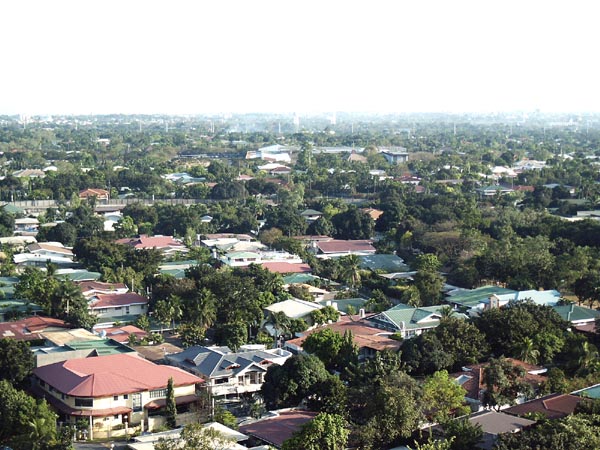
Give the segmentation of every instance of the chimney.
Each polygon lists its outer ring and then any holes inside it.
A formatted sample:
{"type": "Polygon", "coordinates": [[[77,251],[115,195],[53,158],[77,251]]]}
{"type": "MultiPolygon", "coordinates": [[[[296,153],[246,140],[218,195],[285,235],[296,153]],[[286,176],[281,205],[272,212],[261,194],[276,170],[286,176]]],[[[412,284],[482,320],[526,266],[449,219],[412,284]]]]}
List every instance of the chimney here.
{"type": "Polygon", "coordinates": [[[360,318],[364,318],[366,317],[365,310],[366,309],[363,308],[359,309],[359,316],[360,318]]]}

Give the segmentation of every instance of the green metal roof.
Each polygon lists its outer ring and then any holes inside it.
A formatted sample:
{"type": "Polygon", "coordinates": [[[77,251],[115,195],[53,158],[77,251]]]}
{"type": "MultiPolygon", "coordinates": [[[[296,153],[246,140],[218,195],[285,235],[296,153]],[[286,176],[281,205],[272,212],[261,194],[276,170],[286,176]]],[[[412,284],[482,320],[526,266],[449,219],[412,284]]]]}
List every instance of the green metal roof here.
{"type": "Polygon", "coordinates": [[[185,278],[185,270],[187,269],[180,269],[174,268],[172,269],[162,269],[159,271],[161,275],[162,274],[168,275],[172,276],[177,279],[181,279],[185,278]]]}
{"type": "MultiPolygon", "coordinates": [[[[350,298],[346,299],[338,299],[330,300],[333,305],[333,303],[337,304],[337,309],[344,313],[348,313],[348,306],[352,306],[357,314],[360,309],[364,307],[364,305],[367,301],[367,299],[361,298],[350,298]]],[[[327,301],[320,301],[319,304],[325,305],[327,301]]]]}
{"type": "Polygon", "coordinates": [[[600,385],[596,385],[589,387],[573,393],[575,395],[595,399],[599,399],[600,397],[600,385]]]}
{"type": "Polygon", "coordinates": [[[396,255],[390,254],[376,254],[370,255],[360,256],[360,267],[364,269],[369,269],[375,271],[382,271],[387,273],[400,272],[405,272],[409,270],[409,267],[405,264],[401,258],[396,255]]]}
{"type": "Polygon", "coordinates": [[[284,284],[307,283],[314,280],[319,278],[315,276],[310,274],[304,273],[295,273],[287,276],[283,277],[283,280],[284,284]]]}
{"type": "Polygon", "coordinates": [[[471,307],[476,305],[484,300],[488,299],[492,295],[508,294],[515,293],[516,291],[495,286],[484,286],[476,289],[460,291],[445,298],[446,302],[467,307],[471,307]]]}
{"type": "Polygon", "coordinates": [[[585,320],[594,320],[600,317],[600,312],[596,310],[575,305],[576,304],[571,304],[567,305],[556,305],[551,307],[566,321],[575,322],[585,320]]]}
{"type": "Polygon", "coordinates": [[[95,350],[100,355],[108,355],[113,354],[134,352],[134,350],[111,339],[102,339],[100,340],[94,340],[71,342],[67,345],[74,350],[95,350]]]}

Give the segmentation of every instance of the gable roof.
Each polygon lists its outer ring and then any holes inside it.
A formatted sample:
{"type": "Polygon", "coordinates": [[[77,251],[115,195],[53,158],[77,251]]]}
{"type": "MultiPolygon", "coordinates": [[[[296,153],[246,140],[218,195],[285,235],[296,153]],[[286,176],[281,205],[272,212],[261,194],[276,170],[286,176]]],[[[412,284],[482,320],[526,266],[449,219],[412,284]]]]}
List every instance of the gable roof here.
{"type": "Polygon", "coordinates": [[[308,273],[312,272],[311,267],[305,263],[297,264],[286,262],[264,262],[260,265],[271,272],[283,274],[296,273],[308,273]]]}
{"type": "Polygon", "coordinates": [[[504,410],[505,413],[522,416],[526,414],[535,413],[540,413],[549,419],[556,419],[564,417],[573,413],[578,404],[583,400],[582,397],[569,394],[562,394],[556,393],[510,407],[504,410]]]}
{"type": "MultiPolygon", "coordinates": [[[[440,323],[440,311],[445,305],[440,305],[425,307],[414,308],[404,304],[399,304],[390,309],[369,318],[369,320],[388,329],[404,330],[434,328],[440,323]]],[[[466,316],[455,313],[454,317],[465,318],[466,316]]]]}
{"type": "Polygon", "coordinates": [[[292,410],[278,413],[276,417],[261,420],[245,425],[239,426],[239,431],[245,434],[253,436],[261,440],[280,448],[284,441],[292,437],[293,433],[299,430],[301,426],[314,418],[318,414],[315,412],[292,410]]]}
{"type": "Polygon", "coordinates": [[[130,245],[137,249],[150,249],[154,248],[158,249],[169,248],[186,248],[185,245],[170,236],[150,236],[142,235],[136,238],[130,238],[120,239],[114,242],[119,244],[130,245]]]}
{"type": "Polygon", "coordinates": [[[48,317],[37,316],[33,316],[28,318],[22,319],[17,321],[5,322],[0,323],[0,339],[7,338],[18,340],[33,340],[40,339],[40,333],[47,329],[60,328],[69,328],[69,325],[62,320],[48,317]]]}
{"type": "Polygon", "coordinates": [[[27,246],[27,249],[32,253],[40,251],[44,251],[57,253],[68,256],[73,257],[73,253],[72,250],[59,245],[55,245],[48,243],[34,243],[27,246]]]}
{"type": "Polygon", "coordinates": [[[219,348],[193,346],[179,353],[166,356],[166,360],[176,362],[183,367],[194,370],[207,378],[232,377],[253,367],[257,370],[266,372],[268,366],[272,365],[272,360],[278,357],[268,352],[261,350],[247,351],[234,353],[223,351],[219,348]]]}
{"type": "Polygon", "coordinates": [[[315,243],[320,252],[326,254],[330,253],[357,252],[370,252],[375,253],[376,249],[372,245],[370,240],[331,240],[327,241],[320,241],[315,243]]]}
{"type": "Polygon", "coordinates": [[[122,294],[96,294],[90,301],[90,306],[92,309],[133,305],[146,304],[148,303],[148,299],[134,292],[129,292],[122,294]]]}
{"type": "Polygon", "coordinates": [[[40,367],[34,369],[34,375],[62,393],[77,397],[92,397],[96,398],[165,388],[170,377],[174,379],[174,386],[183,386],[201,383],[203,380],[180,369],[168,366],[157,365],[138,356],[126,354],[113,355],[73,359],[40,367]]]}

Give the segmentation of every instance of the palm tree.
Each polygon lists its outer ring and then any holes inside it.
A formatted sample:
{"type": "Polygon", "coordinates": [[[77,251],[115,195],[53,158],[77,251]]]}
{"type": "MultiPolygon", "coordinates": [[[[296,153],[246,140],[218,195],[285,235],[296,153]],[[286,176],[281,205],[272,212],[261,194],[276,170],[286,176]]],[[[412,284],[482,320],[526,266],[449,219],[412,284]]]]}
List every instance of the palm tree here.
{"type": "Polygon", "coordinates": [[[534,341],[530,337],[525,337],[522,341],[519,346],[519,359],[525,362],[532,364],[536,364],[539,358],[540,354],[539,350],[536,349],[534,341]]]}
{"type": "Polygon", "coordinates": [[[289,333],[291,325],[291,319],[282,311],[272,313],[271,317],[271,321],[276,334],[275,338],[278,343],[280,336],[289,333]]]}
{"type": "Polygon", "coordinates": [[[353,254],[340,258],[340,262],[342,266],[342,275],[344,279],[349,280],[350,286],[354,289],[360,286],[361,277],[360,272],[360,265],[361,261],[359,256],[353,254]]]}
{"type": "Polygon", "coordinates": [[[580,356],[578,360],[579,368],[577,371],[577,375],[584,375],[592,371],[599,365],[599,353],[596,347],[587,341],[587,340],[582,343],[581,352],[580,356]]]}
{"type": "Polygon", "coordinates": [[[32,450],[38,450],[42,448],[45,444],[53,440],[55,436],[55,431],[54,424],[48,423],[46,417],[33,417],[28,423],[30,432],[29,437],[31,440],[32,450]]]}
{"type": "Polygon", "coordinates": [[[455,314],[455,310],[450,306],[449,305],[445,305],[439,309],[440,318],[443,319],[447,319],[451,317],[455,314]]]}
{"type": "Polygon", "coordinates": [[[192,304],[189,312],[193,321],[206,330],[212,326],[215,323],[217,310],[216,309],[216,298],[212,292],[206,288],[202,288],[198,293],[192,304]]]}

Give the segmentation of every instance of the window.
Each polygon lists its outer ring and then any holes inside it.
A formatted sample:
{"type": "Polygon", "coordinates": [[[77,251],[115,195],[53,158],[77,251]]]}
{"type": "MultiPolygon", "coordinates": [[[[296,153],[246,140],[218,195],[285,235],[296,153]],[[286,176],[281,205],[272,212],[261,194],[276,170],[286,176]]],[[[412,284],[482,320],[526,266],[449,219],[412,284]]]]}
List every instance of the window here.
{"type": "Polygon", "coordinates": [[[142,411],[142,405],[141,394],[137,393],[132,395],[132,408],[133,412],[137,412],[142,411]]]}
{"type": "Polygon", "coordinates": [[[75,398],[75,406],[78,407],[93,407],[93,399],[91,398],[75,398]]]}
{"type": "Polygon", "coordinates": [[[167,389],[158,389],[160,390],[156,390],[150,391],[150,398],[157,398],[166,397],[167,393],[167,389]]]}
{"type": "Polygon", "coordinates": [[[114,311],[121,311],[122,309],[122,307],[116,307],[115,306],[114,311]]]}
{"type": "Polygon", "coordinates": [[[128,394],[124,394],[123,397],[124,400],[127,400],[129,398],[128,394]]]}
{"type": "Polygon", "coordinates": [[[114,420],[118,420],[119,419],[119,415],[117,414],[118,415],[114,415],[113,418],[114,420]]]}
{"type": "Polygon", "coordinates": [[[215,385],[224,384],[228,383],[229,382],[229,378],[223,378],[219,379],[216,379],[214,382],[215,385]]]}
{"type": "Polygon", "coordinates": [[[119,398],[118,394],[117,396],[116,394],[113,398],[114,401],[117,401],[119,398]]]}

